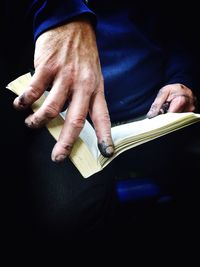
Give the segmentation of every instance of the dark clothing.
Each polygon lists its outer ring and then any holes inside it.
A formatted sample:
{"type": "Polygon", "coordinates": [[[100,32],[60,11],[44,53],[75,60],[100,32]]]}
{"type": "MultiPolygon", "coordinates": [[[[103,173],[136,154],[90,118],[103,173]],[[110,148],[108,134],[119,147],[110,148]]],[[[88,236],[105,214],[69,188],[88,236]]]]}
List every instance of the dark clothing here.
{"type": "MultiPolygon", "coordinates": [[[[11,93],[5,91],[1,94],[0,103],[2,108],[1,113],[1,125],[4,125],[4,130],[1,135],[1,187],[2,207],[1,212],[2,234],[8,242],[19,242],[46,241],[81,241],[85,243],[92,241],[110,241],[114,240],[117,242],[131,240],[137,242],[146,239],[148,235],[155,239],[160,230],[161,241],[166,240],[167,236],[172,240],[182,233],[181,229],[187,224],[187,229],[190,220],[196,219],[192,211],[199,202],[196,200],[198,192],[194,193],[194,189],[199,177],[199,161],[200,157],[198,136],[200,131],[198,125],[178,132],[140,146],[121,155],[117,158],[101,172],[87,179],[83,178],[69,160],[57,165],[51,161],[50,156],[55,141],[45,128],[36,131],[30,130],[24,125],[24,119],[30,113],[17,113],[12,107],[12,102],[15,96],[11,93]],[[155,212],[155,203],[160,209],[162,205],[153,200],[143,200],[124,206],[120,204],[116,194],[116,182],[130,177],[139,179],[150,177],[177,201],[178,205],[182,204],[179,200],[183,200],[183,215],[180,222],[176,220],[180,214],[176,209],[174,214],[164,206],[161,215],[155,212]],[[188,146],[189,136],[193,136],[192,141],[194,146],[188,146]],[[169,233],[165,235],[164,229],[170,229],[169,233]]],[[[184,228],[184,234],[190,233],[184,228]]],[[[65,243],[67,247],[72,243],[65,243]]]]}
{"type": "MultiPolygon", "coordinates": [[[[189,161],[189,154],[185,154],[187,149],[185,137],[189,140],[188,136],[180,132],[165,139],[160,139],[141,146],[120,156],[101,172],[88,179],[83,179],[69,160],[61,164],[55,164],[50,159],[51,151],[55,142],[45,128],[33,131],[24,127],[24,119],[31,111],[19,113],[12,108],[12,102],[15,96],[11,93],[3,90],[0,98],[1,116],[1,125],[5,126],[1,140],[2,168],[6,173],[3,187],[7,209],[5,219],[12,234],[13,227],[19,237],[23,231],[41,238],[75,239],[82,236],[86,239],[92,236],[105,237],[105,233],[110,234],[115,227],[123,232],[121,225],[126,227],[127,223],[119,210],[119,204],[116,198],[115,185],[116,179],[126,178],[130,175],[149,176],[153,177],[172,191],[183,185],[183,178],[192,175],[199,171],[198,162],[194,165],[192,174],[189,161]],[[7,163],[13,168],[5,168],[7,163]]],[[[1,87],[18,76],[28,71],[32,67],[33,53],[33,40],[30,21],[27,16],[24,24],[24,13],[28,16],[34,15],[34,30],[35,38],[44,31],[83,13],[87,13],[96,27],[97,39],[105,82],[105,92],[112,121],[122,120],[136,117],[147,112],[160,87],[168,83],[180,82],[192,87],[190,64],[183,63],[170,53],[171,49],[167,44],[176,39],[172,33],[170,38],[163,37],[159,29],[163,24],[155,24],[159,18],[151,15],[157,13],[154,5],[144,8],[141,1],[135,1],[135,7],[118,1],[90,1],[88,7],[82,0],[70,1],[55,1],[38,1],[30,8],[30,1],[23,1],[23,9],[14,1],[5,1],[6,16],[4,20],[6,28],[2,27],[3,33],[6,38],[1,51],[8,51],[1,54],[1,87]],[[167,54],[163,51],[162,43],[167,50],[167,54]]],[[[136,209],[131,208],[131,224],[136,215],[136,209]]],[[[193,183],[184,187],[188,189],[193,183]]]]}
{"type": "Polygon", "coordinates": [[[126,0],[122,5],[121,1],[115,1],[89,0],[87,5],[84,0],[62,1],[50,1],[32,1],[32,5],[29,10],[29,16],[33,18],[33,27],[35,40],[43,32],[58,25],[65,23],[75,18],[76,16],[85,14],[94,22],[96,31],[97,41],[105,84],[105,94],[112,122],[116,122],[122,120],[129,120],[147,113],[160,88],[166,84],[177,83],[182,83],[192,89],[194,86],[191,74],[191,67],[186,53],[178,46],[176,38],[170,33],[171,29],[166,28],[164,14],[163,10],[165,6],[161,8],[158,3],[146,1],[133,1],[133,4],[126,0]],[[173,48],[168,45],[171,41],[173,48]]]}

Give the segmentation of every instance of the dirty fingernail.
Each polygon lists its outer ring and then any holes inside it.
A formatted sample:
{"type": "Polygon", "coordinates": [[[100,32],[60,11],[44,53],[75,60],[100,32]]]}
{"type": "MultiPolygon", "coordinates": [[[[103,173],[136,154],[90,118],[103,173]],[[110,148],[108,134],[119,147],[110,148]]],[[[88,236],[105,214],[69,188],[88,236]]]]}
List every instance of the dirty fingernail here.
{"type": "Polygon", "coordinates": [[[114,153],[114,146],[111,144],[108,145],[107,143],[103,142],[101,143],[100,144],[99,142],[98,147],[101,153],[104,157],[111,157],[114,153]]]}
{"type": "Polygon", "coordinates": [[[25,123],[27,127],[32,128],[34,128],[34,124],[32,120],[31,121],[31,117],[30,119],[29,117],[25,119],[25,123]]]}
{"type": "Polygon", "coordinates": [[[60,162],[64,161],[64,160],[67,156],[63,154],[54,156],[52,154],[52,161],[56,162],[60,162]]]}
{"type": "Polygon", "coordinates": [[[18,109],[24,109],[28,107],[27,103],[25,103],[24,93],[23,95],[22,93],[22,95],[16,98],[13,103],[14,107],[18,109]]]}

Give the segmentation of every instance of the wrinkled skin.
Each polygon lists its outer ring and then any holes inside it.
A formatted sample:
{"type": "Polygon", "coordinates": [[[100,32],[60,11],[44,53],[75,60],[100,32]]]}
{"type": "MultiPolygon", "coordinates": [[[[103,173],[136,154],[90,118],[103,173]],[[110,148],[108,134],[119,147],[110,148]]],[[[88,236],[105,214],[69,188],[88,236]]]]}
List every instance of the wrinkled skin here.
{"type": "MultiPolygon", "coordinates": [[[[113,155],[114,149],[111,134],[111,124],[108,110],[104,95],[104,85],[94,31],[89,21],[84,16],[74,21],[47,31],[40,35],[36,41],[34,61],[35,72],[26,91],[14,100],[14,107],[19,110],[25,109],[33,104],[44,92],[47,88],[51,87],[50,92],[42,106],[37,112],[28,116],[25,121],[28,127],[35,128],[41,127],[57,116],[62,109],[65,103],[69,103],[66,119],[59,138],[52,151],[52,160],[57,162],[62,161],[70,154],[73,145],[84,125],[87,114],[89,113],[95,128],[100,151],[104,156],[109,157],[113,155]]],[[[147,115],[150,118],[166,112],[179,112],[194,111],[195,107],[195,98],[191,90],[182,84],[170,84],[161,88],[147,115]],[[162,109],[163,104],[167,102],[169,106],[166,111],[162,109]]]]}
{"type": "Polygon", "coordinates": [[[156,98],[151,106],[151,107],[148,113],[147,112],[147,117],[152,118],[160,114],[167,112],[190,112],[195,111],[196,105],[196,98],[191,90],[187,87],[182,84],[170,84],[165,86],[160,89],[156,98]],[[167,110],[163,110],[163,104],[164,106],[167,102],[168,104],[167,110]]]}
{"type": "Polygon", "coordinates": [[[111,128],[110,119],[104,95],[104,85],[103,81],[94,31],[89,21],[83,17],[76,20],[45,32],[39,36],[36,42],[34,59],[35,73],[32,78],[28,87],[23,94],[14,100],[14,105],[16,109],[25,109],[36,101],[50,85],[51,87],[50,92],[43,105],[38,111],[26,118],[25,123],[32,128],[37,128],[44,125],[57,116],[66,102],[69,102],[68,110],[64,125],[58,140],[53,149],[52,154],[52,160],[58,162],[64,160],[70,153],[72,147],[80,132],[84,125],[87,114],[89,113],[95,128],[96,133],[100,150],[103,155],[108,157],[113,155],[114,150],[113,143],[111,137],[111,128]]]}

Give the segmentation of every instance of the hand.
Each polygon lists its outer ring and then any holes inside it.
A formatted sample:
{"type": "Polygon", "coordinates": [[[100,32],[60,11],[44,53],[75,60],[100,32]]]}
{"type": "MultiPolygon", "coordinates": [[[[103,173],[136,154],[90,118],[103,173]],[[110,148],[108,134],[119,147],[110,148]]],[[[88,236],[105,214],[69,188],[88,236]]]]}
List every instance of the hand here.
{"type": "Polygon", "coordinates": [[[28,87],[25,92],[14,100],[14,107],[21,110],[26,108],[33,104],[44,92],[49,87],[51,87],[50,92],[42,106],[39,110],[26,118],[25,122],[28,127],[35,128],[41,127],[57,116],[67,101],[69,105],[64,125],[58,140],[52,151],[52,160],[58,162],[63,160],[69,155],[73,145],[84,125],[87,114],[89,113],[95,128],[96,133],[100,150],[103,155],[107,157],[112,156],[114,151],[113,144],[111,137],[111,128],[110,119],[104,95],[104,87],[94,31],[89,21],[82,17],[77,20],[50,30],[40,35],[36,42],[34,61],[35,68],[35,72],[28,87]]]}
{"type": "Polygon", "coordinates": [[[191,112],[195,110],[196,106],[196,97],[194,96],[192,90],[182,84],[170,84],[163,87],[159,90],[158,94],[149,111],[147,114],[147,118],[152,118],[160,114],[168,112],[191,112]]]}

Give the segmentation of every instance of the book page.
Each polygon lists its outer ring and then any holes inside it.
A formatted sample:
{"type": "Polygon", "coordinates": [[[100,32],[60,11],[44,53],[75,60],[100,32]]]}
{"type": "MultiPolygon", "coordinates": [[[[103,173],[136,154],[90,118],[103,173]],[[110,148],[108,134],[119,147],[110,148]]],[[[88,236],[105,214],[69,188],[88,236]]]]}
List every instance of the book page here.
{"type": "Polygon", "coordinates": [[[160,137],[167,134],[180,129],[196,122],[200,120],[200,114],[195,113],[191,112],[187,112],[185,113],[168,113],[157,116],[151,119],[146,118],[140,121],[137,121],[117,126],[112,128],[112,135],[114,142],[115,148],[115,152],[112,158],[107,159],[99,155],[99,161],[103,168],[111,161],[121,153],[127,150],[137,146],[144,143],[160,137]]]}
{"type": "Polygon", "coordinates": [[[149,133],[150,132],[156,129],[158,130],[158,129],[174,123],[177,121],[181,120],[184,125],[184,121],[187,117],[191,118],[192,113],[188,112],[186,113],[168,113],[156,116],[156,117],[150,119],[146,118],[142,120],[133,121],[133,122],[113,127],[112,130],[112,134],[113,140],[115,144],[120,142],[121,140],[126,138],[130,136],[136,136],[142,134],[148,135],[149,133]]]}
{"type": "MultiPolygon", "coordinates": [[[[93,128],[91,124],[86,120],[84,126],[79,135],[79,137],[87,146],[90,151],[94,157],[95,158],[97,159],[99,154],[97,144],[97,139],[94,128],[93,128]]],[[[64,111],[59,114],[61,115],[63,119],[65,119],[67,111],[67,110],[64,111]]]]}
{"type": "MultiPolygon", "coordinates": [[[[130,122],[112,127],[111,132],[115,148],[114,155],[110,158],[106,158],[101,155],[97,146],[97,137],[92,126],[86,119],[85,125],[75,143],[69,156],[71,160],[80,172],[82,176],[86,178],[101,170],[106,166],[116,157],[123,152],[134,147],[154,139],[192,124],[200,120],[200,115],[192,112],[188,112],[184,113],[168,113],[157,116],[151,119],[145,118],[136,119],[136,121],[130,122]]],[[[24,90],[28,85],[32,76],[28,73],[21,76],[9,84],[7,88],[14,92],[18,95],[22,94],[24,90]]],[[[47,124],[47,128],[54,138],[58,140],[65,118],[66,113],[64,112],[47,124]]],[[[40,108],[46,97],[45,94],[31,106],[34,112],[40,108]]]]}
{"type": "MultiPolygon", "coordinates": [[[[81,173],[83,177],[87,178],[88,177],[96,172],[100,171],[101,167],[98,161],[98,155],[99,151],[97,145],[97,140],[95,132],[93,128],[87,120],[86,121],[84,127],[81,132],[75,143],[69,156],[69,157],[73,163],[81,173]]],[[[8,84],[6,87],[13,92],[18,95],[22,94],[29,84],[31,77],[31,73],[26,73],[8,84]]],[[[49,122],[46,126],[49,131],[54,138],[58,140],[61,131],[64,123],[66,110],[65,112],[61,113],[55,118],[49,122]]],[[[36,112],[41,106],[45,100],[48,95],[48,91],[46,91],[32,106],[33,111],[36,112]]]]}

